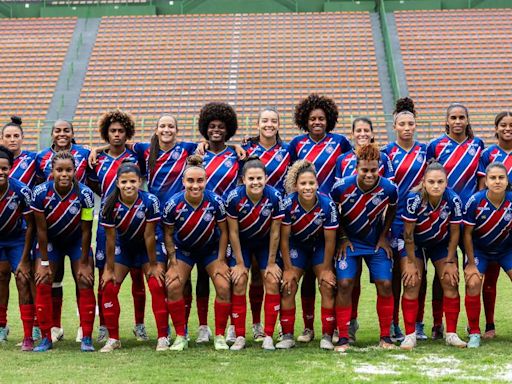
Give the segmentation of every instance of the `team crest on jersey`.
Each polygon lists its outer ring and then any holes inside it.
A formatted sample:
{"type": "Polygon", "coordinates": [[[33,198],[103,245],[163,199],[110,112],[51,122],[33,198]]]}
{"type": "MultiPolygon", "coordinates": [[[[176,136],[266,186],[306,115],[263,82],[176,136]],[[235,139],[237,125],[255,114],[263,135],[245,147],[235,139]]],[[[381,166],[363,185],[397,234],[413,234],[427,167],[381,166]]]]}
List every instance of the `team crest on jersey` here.
{"type": "Polygon", "coordinates": [[[291,259],[295,259],[298,258],[298,252],[297,250],[292,248],[291,250],[290,248],[289,254],[290,252],[290,257],[291,259]]]}
{"type": "Polygon", "coordinates": [[[277,154],[275,158],[278,162],[281,162],[283,160],[283,156],[281,154],[277,154]]]}
{"type": "Polygon", "coordinates": [[[346,260],[344,259],[343,259],[339,261],[339,268],[342,270],[346,270],[348,268],[348,264],[346,260]]]}
{"type": "Polygon", "coordinates": [[[173,160],[177,160],[179,158],[180,154],[176,151],[174,151],[171,156],[171,157],[173,160]]]}
{"type": "Polygon", "coordinates": [[[136,213],[136,217],[140,219],[144,218],[145,214],[143,213],[145,212],[139,211],[136,213]]]}
{"type": "Polygon", "coordinates": [[[504,215],[504,220],[507,221],[511,221],[512,219],[512,214],[508,213],[504,215]]]}
{"type": "Polygon", "coordinates": [[[440,212],[440,217],[443,221],[444,220],[448,217],[448,212],[444,209],[440,212]]]}
{"type": "Polygon", "coordinates": [[[328,154],[330,154],[334,152],[334,148],[332,146],[328,145],[325,150],[328,154]]]}
{"type": "Polygon", "coordinates": [[[474,147],[472,146],[471,145],[468,151],[468,153],[472,156],[474,156],[476,153],[476,151],[474,147]]]}
{"type": "Polygon", "coordinates": [[[226,160],[224,164],[225,164],[226,167],[231,168],[233,166],[233,162],[232,161],[228,159],[229,160],[226,160]]]}
{"type": "Polygon", "coordinates": [[[96,259],[101,261],[105,259],[105,255],[103,251],[102,250],[98,250],[96,253],[96,259]]]}
{"type": "Polygon", "coordinates": [[[8,208],[11,210],[15,210],[18,206],[17,202],[15,201],[13,201],[8,204],[8,208]]]}
{"type": "Polygon", "coordinates": [[[25,169],[24,170],[28,168],[28,163],[25,161],[20,162],[20,165],[19,165],[21,169],[25,169]]]}
{"type": "Polygon", "coordinates": [[[115,255],[119,255],[121,254],[121,250],[120,246],[116,246],[115,249],[115,255]]]}
{"type": "Polygon", "coordinates": [[[208,222],[212,221],[213,217],[213,215],[211,213],[207,212],[204,216],[204,220],[208,222]]]}
{"type": "Polygon", "coordinates": [[[314,220],[314,224],[317,225],[317,226],[322,224],[322,218],[319,216],[317,216],[314,220]]]}
{"type": "Polygon", "coordinates": [[[266,217],[267,217],[271,214],[271,210],[267,208],[266,208],[262,210],[262,215],[266,217]]]}
{"type": "Polygon", "coordinates": [[[382,200],[381,199],[379,196],[376,196],[371,200],[374,205],[376,205],[380,204],[382,200]]]}
{"type": "Polygon", "coordinates": [[[72,215],[76,215],[79,211],[79,208],[73,205],[73,207],[72,205],[69,209],[69,211],[72,215]]]}
{"type": "Polygon", "coordinates": [[[423,163],[424,161],[425,160],[423,155],[422,154],[418,154],[416,158],[416,161],[420,163],[423,163]]]}

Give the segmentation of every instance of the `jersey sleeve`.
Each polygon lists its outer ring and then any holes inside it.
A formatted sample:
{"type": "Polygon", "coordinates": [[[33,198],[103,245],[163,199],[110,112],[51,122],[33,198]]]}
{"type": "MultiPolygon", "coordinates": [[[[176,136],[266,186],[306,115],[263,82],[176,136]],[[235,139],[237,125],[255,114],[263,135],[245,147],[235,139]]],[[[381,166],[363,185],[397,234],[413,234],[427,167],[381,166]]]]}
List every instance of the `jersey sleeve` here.
{"type": "Polygon", "coordinates": [[[398,189],[396,185],[392,182],[390,180],[390,184],[389,205],[392,206],[396,205],[398,201],[398,189]]]}
{"type": "Polygon", "coordinates": [[[82,185],[80,187],[80,196],[81,208],[84,209],[90,209],[94,208],[94,195],[91,189],[82,185]]]}
{"type": "Polygon", "coordinates": [[[43,180],[45,180],[46,179],[43,169],[41,169],[42,154],[40,151],[36,156],[35,160],[35,164],[36,170],[35,168],[36,176],[39,178],[43,180]]]}
{"type": "Polygon", "coordinates": [[[226,207],[226,213],[230,218],[237,219],[238,217],[238,207],[239,197],[238,190],[236,189],[232,191],[231,191],[228,196],[225,207],[226,207]]]}
{"type": "Polygon", "coordinates": [[[453,193],[450,203],[451,212],[450,223],[453,224],[458,224],[462,223],[463,220],[462,215],[463,217],[462,206],[462,202],[460,198],[457,194],[453,193]]]}
{"type": "Polygon", "coordinates": [[[175,197],[171,197],[165,204],[163,209],[162,220],[164,224],[169,225],[174,225],[175,223],[175,212],[176,204],[177,204],[174,198],[175,197]]]}
{"type": "Polygon", "coordinates": [[[272,219],[275,220],[282,220],[284,217],[284,207],[282,203],[282,197],[278,190],[274,190],[272,193],[272,200],[273,210],[272,219]]]}
{"type": "Polygon", "coordinates": [[[21,199],[20,199],[22,207],[22,214],[26,215],[30,213],[31,211],[31,207],[32,195],[30,189],[26,186],[24,184],[20,190],[20,195],[21,199]]]}
{"type": "Polygon", "coordinates": [[[347,138],[342,134],[333,134],[337,136],[340,144],[341,152],[344,153],[348,152],[352,150],[352,146],[347,138]]]}
{"type": "Polygon", "coordinates": [[[323,205],[324,215],[323,228],[327,230],[336,230],[339,226],[337,209],[335,203],[327,197],[326,197],[323,205]]]}
{"type": "Polygon", "coordinates": [[[296,151],[296,149],[297,143],[299,139],[300,138],[296,137],[289,143],[289,145],[287,149],[291,159],[291,163],[295,162],[298,158],[296,151]]]}
{"type": "Polygon", "coordinates": [[[476,200],[474,195],[470,197],[470,198],[466,204],[464,211],[463,218],[464,225],[473,226],[476,224],[476,216],[477,200],[476,200]]]}
{"type": "Polygon", "coordinates": [[[292,200],[288,197],[283,197],[282,203],[282,207],[284,215],[282,223],[284,225],[291,225],[292,222],[291,215],[292,200]]]}
{"type": "Polygon", "coordinates": [[[343,156],[339,156],[336,162],[335,171],[335,180],[336,182],[342,179],[342,171],[341,166],[343,158],[343,156]]]}
{"type": "Polygon", "coordinates": [[[46,193],[47,190],[45,184],[41,184],[35,188],[33,194],[30,206],[32,210],[39,212],[44,212],[44,200],[46,193]]]}
{"type": "Polygon", "coordinates": [[[336,203],[338,203],[340,202],[341,192],[342,194],[341,190],[343,186],[345,183],[344,179],[341,179],[334,184],[330,194],[331,199],[336,203]]]}
{"type": "Polygon", "coordinates": [[[489,152],[488,150],[484,150],[481,155],[479,160],[477,172],[477,176],[480,177],[484,177],[486,168],[489,163],[489,152]]]}
{"type": "Polygon", "coordinates": [[[161,218],[159,201],[157,197],[151,194],[147,194],[146,211],[146,221],[148,222],[152,222],[159,221],[161,218]]]}
{"type": "Polygon", "coordinates": [[[405,221],[414,223],[418,220],[417,214],[418,210],[422,203],[420,194],[409,193],[406,199],[406,208],[402,214],[402,219],[405,221]]]}
{"type": "Polygon", "coordinates": [[[389,180],[394,181],[394,171],[392,163],[389,157],[383,152],[381,152],[381,158],[383,169],[382,176],[389,180]]]}
{"type": "Polygon", "coordinates": [[[428,162],[430,159],[435,158],[435,143],[436,142],[432,141],[428,143],[426,151],[426,161],[428,162]]]}
{"type": "Polygon", "coordinates": [[[226,220],[226,211],[224,202],[220,197],[215,195],[213,200],[215,205],[215,217],[217,222],[222,222],[226,220]]]}

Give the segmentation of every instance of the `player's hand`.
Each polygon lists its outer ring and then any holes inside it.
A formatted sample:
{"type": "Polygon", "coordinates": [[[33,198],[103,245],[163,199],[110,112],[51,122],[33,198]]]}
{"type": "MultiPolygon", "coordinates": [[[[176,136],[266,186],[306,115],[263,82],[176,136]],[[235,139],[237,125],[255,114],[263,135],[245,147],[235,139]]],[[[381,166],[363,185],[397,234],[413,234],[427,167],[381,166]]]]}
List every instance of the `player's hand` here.
{"type": "Polygon", "coordinates": [[[477,266],[473,263],[468,263],[465,268],[464,270],[465,280],[467,285],[471,285],[470,279],[471,281],[475,275],[476,276],[477,276],[481,281],[483,277],[478,270],[477,266]]]}
{"type": "Polygon", "coordinates": [[[284,270],[281,282],[281,289],[282,293],[287,295],[291,295],[291,293],[296,287],[298,283],[296,274],[291,270],[284,270]]]}
{"type": "Polygon", "coordinates": [[[180,276],[178,272],[177,265],[175,264],[171,264],[168,269],[165,275],[165,283],[168,288],[174,282],[172,281],[178,280],[179,283],[180,281],[180,276]]]}
{"type": "Polygon", "coordinates": [[[384,250],[385,251],[388,258],[388,259],[392,259],[392,250],[389,244],[389,243],[388,239],[384,236],[380,236],[378,241],[376,245],[375,251],[376,253],[379,249],[380,248],[384,250]]]}
{"type": "Polygon", "coordinates": [[[213,274],[212,272],[213,278],[211,279],[215,280],[217,278],[223,278],[229,282],[231,282],[231,274],[230,269],[227,265],[225,261],[221,260],[216,260],[214,265],[213,274]]]}
{"type": "Polygon", "coordinates": [[[354,249],[353,246],[349,239],[347,238],[342,240],[338,251],[336,255],[336,259],[338,260],[345,259],[347,256],[347,249],[350,249],[353,253],[354,249]]]}
{"type": "Polygon", "coordinates": [[[93,269],[89,262],[84,263],[80,261],[77,273],[77,279],[78,281],[82,281],[88,285],[93,286],[94,284],[94,274],[93,269]]]}
{"type": "Polygon", "coordinates": [[[115,276],[114,271],[109,269],[110,268],[105,268],[101,277],[101,281],[100,281],[102,288],[106,288],[105,287],[108,282],[113,282],[111,283],[116,284],[116,280],[115,276]]]}
{"type": "Polygon", "coordinates": [[[160,287],[162,287],[165,283],[165,272],[163,267],[161,263],[156,262],[158,263],[156,263],[152,265],[150,263],[149,272],[149,276],[151,276],[155,277],[160,287]]]}
{"type": "Polygon", "coordinates": [[[245,276],[248,276],[248,270],[243,263],[239,264],[236,264],[234,267],[230,268],[230,274],[231,280],[235,285],[239,283],[241,279],[245,276]]]}
{"type": "Polygon", "coordinates": [[[30,262],[28,262],[20,261],[17,268],[15,272],[15,276],[19,278],[20,277],[24,279],[25,280],[30,280],[32,272],[30,262]]]}
{"type": "Polygon", "coordinates": [[[236,144],[235,143],[234,148],[236,153],[239,160],[243,160],[242,161],[246,159],[246,152],[240,145],[236,144]]]}
{"type": "Polygon", "coordinates": [[[275,263],[269,263],[264,274],[265,280],[269,274],[274,280],[274,282],[278,282],[281,281],[282,275],[282,271],[280,267],[275,263]]]}
{"type": "Polygon", "coordinates": [[[459,272],[458,267],[456,262],[449,262],[444,264],[444,267],[442,275],[441,280],[443,280],[447,279],[450,285],[454,287],[457,287],[459,283],[459,272]]]}
{"type": "Polygon", "coordinates": [[[337,284],[336,283],[336,277],[332,270],[330,269],[325,269],[320,272],[318,280],[319,282],[319,288],[322,284],[326,284],[333,288],[335,288],[337,284]]]}
{"type": "Polygon", "coordinates": [[[250,140],[250,136],[247,135],[243,137],[241,142],[242,146],[244,146],[248,144],[250,140]]]}
{"type": "Polygon", "coordinates": [[[52,274],[50,266],[42,266],[39,261],[36,267],[35,276],[34,274],[35,280],[35,284],[37,285],[43,283],[45,283],[51,281],[51,278],[52,274]]]}
{"type": "Polygon", "coordinates": [[[206,152],[209,148],[209,145],[207,141],[201,141],[197,144],[196,153],[202,156],[204,156],[206,152]]]}
{"type": "Polygon", "coordinates": [[[90,168],[93,168],[97,163],[97,154],[96,150],[91,150],[88,159],[88,164],[90,168]]]}
{"type": "Polygon", "coordinates": [[[419,274],[419,270],[418,270],[416,262],[414,261],[407,260],[405,264],[404,270],[402,272],[402,278],[404,287],[414,287],[418,284],[421,279],[421,277],[419,274]]]}

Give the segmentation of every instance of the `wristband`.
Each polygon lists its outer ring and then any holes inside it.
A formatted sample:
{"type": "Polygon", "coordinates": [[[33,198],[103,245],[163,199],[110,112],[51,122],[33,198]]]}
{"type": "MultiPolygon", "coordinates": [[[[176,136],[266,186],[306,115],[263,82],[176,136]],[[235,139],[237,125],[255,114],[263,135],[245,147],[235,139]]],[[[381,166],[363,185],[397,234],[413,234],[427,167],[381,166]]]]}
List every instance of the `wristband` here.
{"type": "Polygon", "coordinates": [[[41,260],[40,263],[41,266],[48,267],[50,264],[49,260],[41,260]]]}

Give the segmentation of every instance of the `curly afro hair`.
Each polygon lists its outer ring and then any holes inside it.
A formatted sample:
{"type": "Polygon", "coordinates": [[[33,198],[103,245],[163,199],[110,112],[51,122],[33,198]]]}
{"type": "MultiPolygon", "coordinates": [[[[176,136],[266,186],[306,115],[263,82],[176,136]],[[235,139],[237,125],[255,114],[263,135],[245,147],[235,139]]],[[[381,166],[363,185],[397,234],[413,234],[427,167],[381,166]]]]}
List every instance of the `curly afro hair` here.
{"type": "Polygon", "coordinates": [[[130,114],[124,112],[118,109],[116,109],[105,113],[101,116],[98,122],[99,131],[101,136],[104,141],[108,143],[108,130],[111,124],[116,122],[121,124],[124,128],[126,132],[126,136],[127,140],[131,139],[135,133],[135,122],[133,118],[130,114]]]}
{"type": "Polygon", "coordinates": [[[203,106],[200,112],[198,124],[199,130],[202,136],[208,141],[207,129],[211,121],[218,120],[222,121],[226,126],[226,141],[227,141],[234,136],[238,128],[237,116],[235,111],[229,104],[221,102],[212,102],[203,106]]]}
{"type": "Polygon", "coordinates": [[[334,101],[330,98],[316,94],[311,94],[297,105],[296,104],[294,119],[297,126],[308,133],[308,122],[310,113],[316,109],[320,109],[324,111],[327,121],[326,132],[332,131],[336,125],[338,117],[338,109],[334,101]]]}

